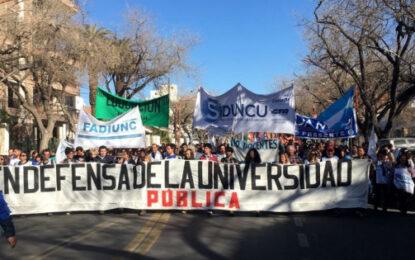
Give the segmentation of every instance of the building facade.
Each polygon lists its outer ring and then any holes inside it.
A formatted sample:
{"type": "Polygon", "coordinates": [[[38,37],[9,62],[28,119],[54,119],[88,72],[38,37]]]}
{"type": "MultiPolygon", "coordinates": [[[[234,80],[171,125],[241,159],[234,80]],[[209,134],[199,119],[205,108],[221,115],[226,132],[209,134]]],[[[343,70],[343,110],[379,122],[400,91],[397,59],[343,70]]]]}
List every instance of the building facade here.
{"type": "MultiPolygon", "coordinates": [[[[27,151],[38,148],[40,137],[40,133],[30,113],[22,107],[16,94],[11,91],[12,86],[0,82],[0,154],[7,154],[10,148],[21,148],[27,151]]],[[[30,11],[36,2],[42,0],[0,0],[0,15],[17,15],[19,19],[28,19],[30,16],[30,11]]],[[[80,104],[80,86],[75,85],[65,86],[63,105],[56,100],[53,100],[53,107],[64,106],[69,112],[75,116],[80,108],[77,104],[80,104]]],[[[53,131],[53,142],[57,143],[61,139],[71,135],[69,131],[69,126],[67,121],[62,113],[57,113],[58,120],[53,131]]],[[[28,91],[29,98],[36,104],[38,96],[34,90],[34,82],[29,78],[21,82],[28,91]]],[[[78,12],[76,2],[72,0],[55,0],[60,2],[70,12],[78,12]]],[[[59,88],[58,83],[56,88],[59,88]]]]}

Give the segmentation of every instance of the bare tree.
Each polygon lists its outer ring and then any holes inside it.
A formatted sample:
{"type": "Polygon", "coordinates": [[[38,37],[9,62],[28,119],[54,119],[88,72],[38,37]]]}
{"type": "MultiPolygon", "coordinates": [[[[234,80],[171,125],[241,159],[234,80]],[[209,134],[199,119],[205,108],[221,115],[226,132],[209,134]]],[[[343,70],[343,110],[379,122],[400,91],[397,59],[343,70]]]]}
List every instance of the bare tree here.
{"type": "Polygon", "coordinates": [[[187,52],[195,42],[192,37],[181,36],[176,34],[170,37],[160,37],[155,31],[154,27],[151,26],[150,19],[139,11],[136,10],[129,13],[128,22],[125,28],[128,28],[126,33],[120,36],[114,36],[113,42],[115,47],[116,56],[118,59],[105,75],[108,89],[110,91],[110,86],[114,86],[116,94],[128,98],[132,97],[151,83],[157,83],[169,74],[178,70],[185,70],[187,66],[185,62],[187,52]]]}
{"type": "Polygon", "coordinates": [[[189,140],[192,141],[193,133],[192,127],[192,123],[193,115],[195,107],[196,95],[191,94],[184,96],[180,97],[177,101],[172,104],[172,108],[173,116],[171,120],[173,127],[173,131],[175,138],[176,145],[180,145],[180,138],[184,134],[186,134],[189,140]]]}
{"type": "Polygon", "coordinates": [[[7,10],[6,15],[0,19],[0,34],[3,38],[0,55],[0,80],[9,87],[18,98],[20,104],[33,118],[41,134],[40,149],[47,148],[49,140],[51,139],[56,122],[63,117],[70,123],[72,129],[74,120],[64,104],[65,93],[76,84],[77,80],[76,76],[78,72],[77,62],[79,54],[79,30],[73,19],[73,13],[58,1],[44,0],[42,1],[34,1],[33,5],[17,12],[13,9],[7,10]]]}
{"type": "Polygon", "coordinates": [[[305,24],[306,36],[309,41],[310,51],[305,62],[316,69],[311,73],[323,73],[330,83],[320,88],[327,88],[335,90],[340,97],[350,85],[356,86],[359,105],[358,110],[358,125],[367,139],[373,126],[380,137],[387,137],[391,130],[395,119],[415,96],[415,84],[413,71],[414,55],[414,43],[413,39],[414,27],[414,1],[396,0],[320,0],[314,11],[314,20],[305,24]]]}

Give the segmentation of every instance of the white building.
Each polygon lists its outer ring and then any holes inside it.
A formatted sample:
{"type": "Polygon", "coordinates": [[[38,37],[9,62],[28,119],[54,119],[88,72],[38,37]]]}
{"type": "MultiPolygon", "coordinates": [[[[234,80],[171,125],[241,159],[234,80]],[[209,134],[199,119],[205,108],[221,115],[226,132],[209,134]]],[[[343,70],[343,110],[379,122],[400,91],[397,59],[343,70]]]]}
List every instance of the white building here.
{"type": "Polygon", "coordinates": [[[178,99],[178,86],[175,84],[162,84],[158,89],[150,91],[150,99],[159,98],[157,97],[163,96],[169,94],[170,96],[170,101],[172,102],[176,102],[178,99]]]}

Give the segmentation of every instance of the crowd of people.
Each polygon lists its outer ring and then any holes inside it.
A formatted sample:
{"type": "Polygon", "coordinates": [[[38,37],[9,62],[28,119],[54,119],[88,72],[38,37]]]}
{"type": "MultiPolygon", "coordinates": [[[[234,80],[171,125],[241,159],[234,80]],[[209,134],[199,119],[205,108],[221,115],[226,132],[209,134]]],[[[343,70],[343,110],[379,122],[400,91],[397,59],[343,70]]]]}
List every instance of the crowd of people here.
{"type": "MultiPolygon", "coordinates": [[[[255,148],[249,149],[244,158],[238,160],[234,155],[234,149],[226,143],[215,146],[209,143],[192,145],[184,144],[178,146],[171,144],[153,145],[145,149],[109,149],[104,146],[94,149],[85,150],[81,147],[65,148],[65,158],[58,162],[50,150],[46,149],[39,153],[35,150],[28,153],[19,149],[10,149],[8,156],[0,156],[0,165],[16,166],[21,165],[46,165],[58,163],[72,163],[95,162],[111,164],[138,164],[142,162],[148,162],[162,160],[182,159],[187,160],[207,160],[215,162],[232,163],[244,163],[247,170],[250,164],[266,162],[285,164],[311,164],[323,161],[336,160],[369,159],[367,155],[367,145],[360,146],[343,144],[330,140],[325,142],[311,141],[300,141],[293,139],[289,140],[280,140],[275,158],[270,161],[261,160],[261,153],[255,148]]],[[[415,181],[415,167],[412,153],[406,149],[395,150],[392,145],[377,148],[377,157],[372,159],[372,169],[370,173],[370,186],[375,208],[380,206],[386,211],[388,207],[396,206],[405,213],[412,198],[412,194],[396,188],[394,184],[394,177],[395,173],[408,175],[415,181]]]]}
{"type": "MultiPolygon", "coordinates": [[[[233,163],[248,163],[252,162],[259,163],[264,162],[261,158],[259,151],[252,147],[246,154],[245,159],[239,160],[234,157],[234,149],[225,143],[215,146],[209,143],[192,145],[182,144],[180,147],[173,144],[164,144],[160,145],[154,144],[150,147],[143,149],[110,149],[104,146],[94,149],[85,150],[81,147],[77,147],[73,149],[69,147],[65,149],[65,158],[60,161],[56,161],[55,154],[48,149],[43,150],[40,153],[36,151],[26,152],[18,148],[10,149],[8,155],[0,155],[0,165],[16,166],[41,165],[48,165],[58,163],[93,162],[127,164],[136,164],[140,162],[147,162],[168,159],[201,160],[208,160],[216,162],[233,163]]],[[[306,164],[335,159],[348,160],[355,158],[367,158],[365,150],[362,146],[352,146],[351,150],[346,146],[338,146],[333,140],[326,143],[315,143],[311,145],[307,144],[300,145],[297,143],[279,144],[277,156],[271,162],[285,164],[306,164]]]]}

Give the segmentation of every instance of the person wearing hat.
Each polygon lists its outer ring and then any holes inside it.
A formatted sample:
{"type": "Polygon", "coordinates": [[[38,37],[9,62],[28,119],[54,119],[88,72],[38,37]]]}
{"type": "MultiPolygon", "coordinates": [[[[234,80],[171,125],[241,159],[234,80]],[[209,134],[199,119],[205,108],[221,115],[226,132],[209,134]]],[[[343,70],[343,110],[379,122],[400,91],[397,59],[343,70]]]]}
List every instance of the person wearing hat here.
{"type": "Polygon", "coordinates": [[[5,200],[4,199],[3,194],[4,193],[0,192],[0,225],[4,232],[4,235],[7,241],[12,248],[16,245],[17,241],[15,233],[15,228],[13,223],[12,218],[10,215],[10,210],[5,200]]]}
{"type": "Polygon", "coordinates": [[[212,145],[208,143],[207,142],[204,146],[204,153],[200,158],[200,160],[206,160],[211,161],[218,162],[218,158],[213,154],[212,153],[212,145]]]}
{"type": "Polygon", "coordinates": [[[225,157],[221,159],[221,162],[226,163],[239,163],[238,160],[233,157],[234,150],[233,149],[233,148],[228,146],[227,148],[226,146],[226,153],[225,157]]]}

